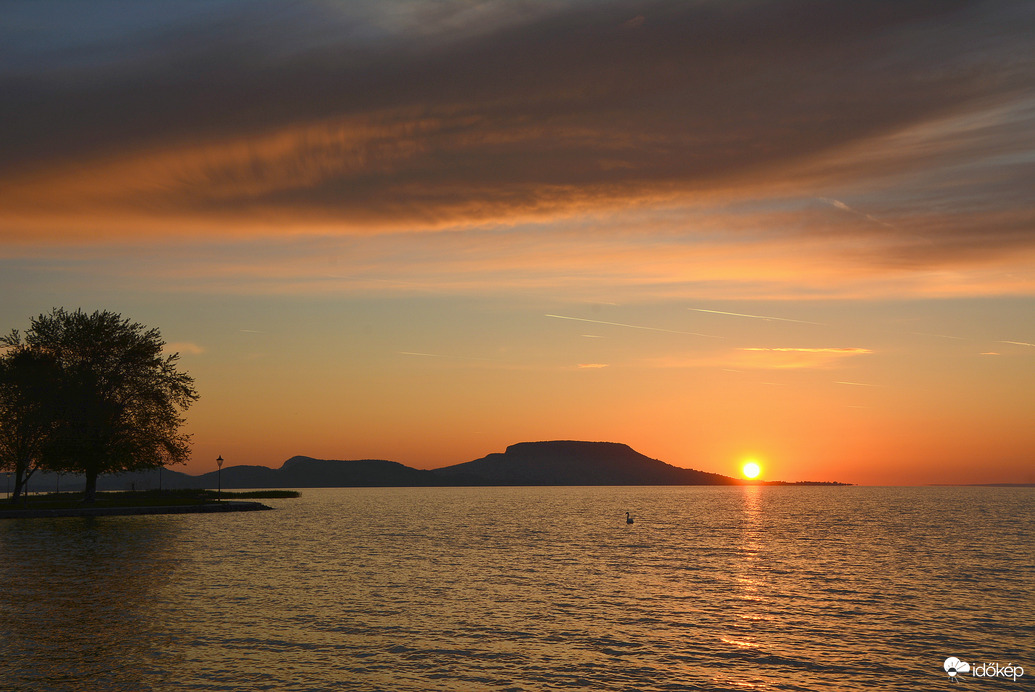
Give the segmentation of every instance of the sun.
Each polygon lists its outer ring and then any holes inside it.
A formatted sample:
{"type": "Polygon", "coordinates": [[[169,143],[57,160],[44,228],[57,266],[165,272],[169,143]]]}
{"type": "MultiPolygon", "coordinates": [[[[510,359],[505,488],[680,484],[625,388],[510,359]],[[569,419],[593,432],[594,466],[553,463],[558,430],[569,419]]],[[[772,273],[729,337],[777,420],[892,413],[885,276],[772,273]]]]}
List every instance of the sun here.
{"type": "Polygon", "coordinates": [[[754,479],[758,478],[761,472],[761,467],[755,460],[751,460],[744,463],[742,467],[742,473],[746,479],[754,479]]]}

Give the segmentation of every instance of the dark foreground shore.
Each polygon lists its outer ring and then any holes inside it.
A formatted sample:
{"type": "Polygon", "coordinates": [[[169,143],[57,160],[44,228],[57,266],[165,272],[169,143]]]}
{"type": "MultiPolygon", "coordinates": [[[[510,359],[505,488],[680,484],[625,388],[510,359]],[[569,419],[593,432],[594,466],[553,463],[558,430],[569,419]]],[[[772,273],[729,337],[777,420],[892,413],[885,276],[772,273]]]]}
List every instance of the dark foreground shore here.
{"type": "Polygon", "coordinates": [[[96,507],[8,509],[0,510],[0,519],[23,518],[138,515],[230,512],[269,510],[273,508],[258,502],[244,501],[224,501],[211,503],[158,506],[96,507]]]}

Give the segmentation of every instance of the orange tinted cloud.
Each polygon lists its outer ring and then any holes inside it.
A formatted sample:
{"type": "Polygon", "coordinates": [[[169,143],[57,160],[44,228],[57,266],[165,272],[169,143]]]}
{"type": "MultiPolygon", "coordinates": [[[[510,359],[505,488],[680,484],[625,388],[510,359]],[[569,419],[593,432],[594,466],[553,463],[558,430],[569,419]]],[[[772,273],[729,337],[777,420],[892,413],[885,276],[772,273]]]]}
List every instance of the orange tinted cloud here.
{"type": "MultiPolygon", "coordinates": [[[[597,302],[667,299],[817,298],[918,298],[1035,293],[1035,249],[1001,256],[957,256],[902,263],[879,255],[879,238],[860,248],[854,238],[836,235],[779,233],[772,229],[794,227],[795,214],[752,214],[749,224],[763,224],[771,233],[762,235],[737,226],[743,219],[725,216],[704,217],[685,233],[664,229],[665,221],[647,213],[618,226],[604,219],[593,233],[585,233],[583,224],[530,225],[518,228],[368,235],[363,237],[289,237],[276,240],[191,242],[169,245],[148,243],[37,247],[13,245],[0,248],[0,254],[12,262],[52,267],[48,282],[57,287],[80,274],[103,278],[104,285],[129,287],[144,281],[154,289],[182,292],[225,292],[241,294],[363,294],[555,295],[597,302]]],[[[892,238],[884,252],[897,252],[892,238]]]]}
{"type": "MultiPolygon", "coordinates": [[[[1015,6],[911,2],[878,5],[854,3],[756,3],[748,13],[726,3],[619,2],[557,5],[534,11],[487,10],[475,20],[449,5],[416,3],[393,19],[372,5],[343,19],[329,6],[312,5],[277,16],[277,32],[256,8],[229,3],[214,25],[195,26],[213,17],[192,15],[151,35],[106,36],[98,45],[104,59],[82,60],[82,46],[52,49],[38,68],[29,49],[17,69],[0,74],[5,97],[0,104],[0,182],[5,194],[0,231],[7,240],[113,237],[341,233],[543,222],[634,208],[793,199],[802,195],[837,201],[842,234],[875,242],[875,261],[915,262],[978,251],[995,256],[1031,248],[1031,209],[1022,180],[1031,162],[1009,159],[1010,148],[1031,131],[1032,115],[1022,95],[1032,86],[1032,60],[1025,41],[1032,18],[1015,6]]],[[[822,225],[800,229],[808,234],[830,232],[822,225]]]]}
{"type": "Polygon", "coordinates": [[[725,2],[563,3],[524,9],[416,3],[386,13],[382,4],[300,5],[278,17],[277,32],[265,31],[269,18],[247,3],[224,5],[222,24],[203,12],[140,36],[105,28],[93,43],[61,35],[46,52],[11,34],[6,44],[21,60],[0,71],[0,196],[0,255],[16,261],[70,258],[114,284],[146,280],[167,289],[255,293],[562,293],[585,300],[788,298],[932,298],[1035,293],[1035,207],[1031,204],[1034,62],[1026,41],[1032,19],[1022,5],[904,2],[882,5],[847,3],[759,3],[746,13],[725,2]]]}

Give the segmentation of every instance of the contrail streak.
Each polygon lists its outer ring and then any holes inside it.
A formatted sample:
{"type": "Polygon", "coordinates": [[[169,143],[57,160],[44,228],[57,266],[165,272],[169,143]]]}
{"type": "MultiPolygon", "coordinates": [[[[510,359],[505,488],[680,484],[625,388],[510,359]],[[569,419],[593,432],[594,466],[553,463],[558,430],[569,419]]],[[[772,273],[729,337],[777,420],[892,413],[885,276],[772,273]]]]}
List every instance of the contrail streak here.
{"type": "Polygon", "coordinates": [[[820,323],[784,318],[737,313],[712,310],[705,309],[689,308],[689,310],[707,313],[742,317],[749,318],[760,319],[770,321],[782,321],[809,324],[824,326],[820,323]]]}
{"type": "Polygon", "coordinates": [[[842,201],[830,198],[818,198],[821,200],[843,211],[860,216],[874,223],[879,224],[888,228],[894,229],[894,226],[871,215],[860,211],[851,207],[843,202],[842,201]]]}
{"type": "Polygon", "coordinates": [[[708,338],[724,338],[718,336],[698,333],[673,330],[639,325],[635,325],[605,321],[551,314],[546,314],[545,317],[608,325],[644,330],[703,337],[708,338]]]}
{"type": "Polygon", "coordinates": [[[440,354],[421,352],[397,351],[396,353],[400,355],[421,357],[440,358],[455,360],[490,361],[495,359],[481,357],[440,354]]]}
{"type": "Polygon", "coordinates": [[[949,339],[958,340],[968,340],[965,338],[956,336],[930,333],[912,332],[913,334],[918,335],[949,339]]]}

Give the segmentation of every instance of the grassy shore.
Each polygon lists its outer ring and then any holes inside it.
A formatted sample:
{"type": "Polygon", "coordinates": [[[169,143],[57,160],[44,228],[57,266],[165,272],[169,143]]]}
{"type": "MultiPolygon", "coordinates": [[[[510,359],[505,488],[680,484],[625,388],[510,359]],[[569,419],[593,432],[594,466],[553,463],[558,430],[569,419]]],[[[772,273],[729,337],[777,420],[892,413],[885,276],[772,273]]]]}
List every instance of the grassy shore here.
{"type": "MultiPolygon", "coordinates": [[[[184,506],[214,503],[223,500],[272,498],[292,498],[300,496],[297,491],[281,490],[261,490],[238,492],[204,490],[200,489],[125,491],[115,492],[97,492],[94,503],[88,506],[100,508],[145,507],[163,507],[184,506]]],[[[16,503],[9,500],[0,502],[0,509],[9,510],[71,509],[82,507],[83,492],[64,492],[25,496],[16,503]]]]}

